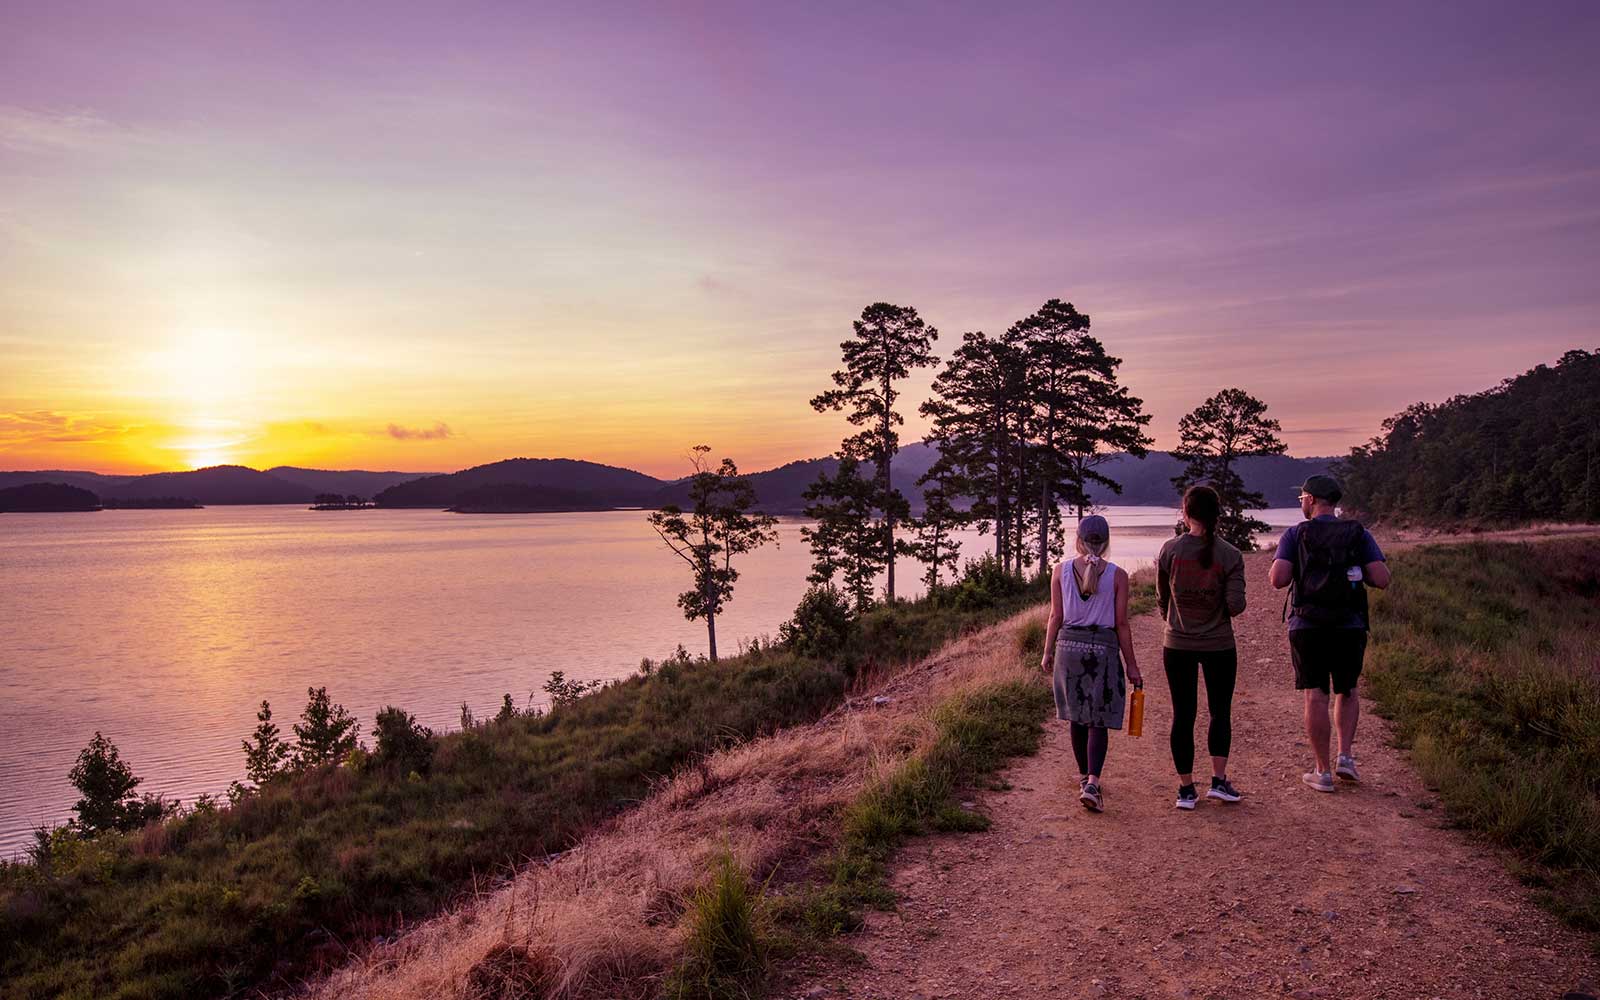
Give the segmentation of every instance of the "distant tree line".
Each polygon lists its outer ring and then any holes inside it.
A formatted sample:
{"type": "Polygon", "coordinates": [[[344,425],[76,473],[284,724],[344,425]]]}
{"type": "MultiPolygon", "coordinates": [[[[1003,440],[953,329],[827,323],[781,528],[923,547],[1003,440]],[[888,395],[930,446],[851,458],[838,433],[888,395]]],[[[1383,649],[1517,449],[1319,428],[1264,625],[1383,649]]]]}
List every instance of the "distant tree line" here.
{"type": "Polygon", "coordinates": [[[1428,523],[1470,521],[1498,523],[1536,519],[1600,521],[1600,375],[1600,352],[1571,350],[1553,366],[1541,365],[1481,393],[1455,396],[1441,404],[1417,403],[1384,421],[1381,433],[1352,453],[1336,470],[1344,480],[1346,506],[1371,516],[1428,523]]]}

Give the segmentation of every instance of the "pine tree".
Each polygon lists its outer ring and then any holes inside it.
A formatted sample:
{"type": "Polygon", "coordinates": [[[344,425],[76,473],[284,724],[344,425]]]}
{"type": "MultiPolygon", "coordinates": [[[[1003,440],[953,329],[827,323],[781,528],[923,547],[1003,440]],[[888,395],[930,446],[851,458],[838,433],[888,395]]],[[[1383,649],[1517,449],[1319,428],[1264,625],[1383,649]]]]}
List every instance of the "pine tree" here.
{"type": "Polygon", "coordinates": [[[649,523],[670,550],[692,568],[693,588],[680,594],[678,602],[688,620],[705,619],[708,631],[709,658],[717,661],[716,617],[731,598],[738,573],[732,566],[733,559],[777,538],[777,518],[753,511],[757,498],[753,487],[740,475],[733,461],[726,458],[714,469],[709,461],[710,446],[701,444],[692,449],[689,497],[692,506],[688,512],[671,503],[648,515],[649,523]]]}
{"type": "Polygon", "coordinates": [[[245,754],[247,778],[259,787],[281,773],[290,755],[290,748],[280,737],[278,728],[272,721],[272,713],[268,702],[264,699],[257,714],[258,724],[249,740],[241,741],[241,746],[245,754]]]}
{"type": "Polygon", "coordinates": [[[359,734],[359,724],[342,706],[331,702],[325,687],[308,688],[308,702],[302,716],[302,722],[292,725],[298,741],[293,756],[294,765],[298,770],[326,764],[342,762],[356,747],[359,734]]]}
{"type": "MultiPolygon", "coordinates": [[[[836,387],[815,396],[810,403],[818,412],[847,409],[849,423],[864,429],[844,440],[840,453],[873,464],[876,493],[873,505],[881,512],[885,550],[894,552],[894,525],[907,514],[908,504],[892,484],[891,465],[900,445],[896,429],[905,419],[894,409],[899,393],[894,384],[907,378],[914,369],[937,364],[931,345],[939,334],[919,317],[915,309],[881,302],[868,306],[853,324],[854,338],[841,343],[844,367],[831,375],[836,387]]],[[[892,603],[895,598],[895,572],[892,558],[887,564],[886,597],[892,603]]]]}
{"type": "Polygon", "coordinates": [[[1282,454],[1287,448],[1277,436],[1281,429],[1279,422],[1266,416],[1266,404],[1238,388],[1228,388],[1211,397],[1179,421],[1180,443],[1173,456],[1188,463],[1183,473],[1172,480],[1180,494],[1191,485],[1206,484],[1218,491],[1222,509],[1216,534],[1246,552],[1254,549],[1254,534],[1269,530],[1270,526],[1248,515],[1247,511],[1268,507],[1263,495],[1247,490],[1234,464],[1244,456],[1282,454]]]}
{"type": "Polygon", "coordinates": [[[1015,557],[1016,512],[1023,499],[1018,472],[1027,468],[1023,431],[1026,421],[1026,362],[1018,346],[985,336],[981,331],[963,334],[963,340],[934,381],[935,397],[922,404],[919,411],[933,423],[928,440],[939,449],[950,496],[968,496],[974,500],[967,514],[983,533],[994,531],[996,560],[1009,573],[1018,561],[1015,557]]]}
{"type": "Polygon", "coordinates": [[[824,472],[802,495],[807,502],[804,512],[813,522],[800,530],[811,549],[814,561],[808,582],[824,587],[832,586],[835,576],[842,578],[844,590],[851,595],[859,611],[872,605],[875,579],[889,561],[886,536],[875,514],[875,502],[881,498],[876,484],[860,476],[860,462],[850,455],[841,456],[834,476],[824,472]]]}
{"type": "Polygon", "coordinates": [[[929,593],[937,591],[941,585],[941,570],[948,570],[953,579],[959,560],[959,547],[953,533],[965,522],[965,515],[952,505],[943,470],[937,463],[919,482],[923,487],[924,509],[921,516],[909,521],[914,536],[902,546],[904,551],[927,567],[923,579],[929,593]]]}

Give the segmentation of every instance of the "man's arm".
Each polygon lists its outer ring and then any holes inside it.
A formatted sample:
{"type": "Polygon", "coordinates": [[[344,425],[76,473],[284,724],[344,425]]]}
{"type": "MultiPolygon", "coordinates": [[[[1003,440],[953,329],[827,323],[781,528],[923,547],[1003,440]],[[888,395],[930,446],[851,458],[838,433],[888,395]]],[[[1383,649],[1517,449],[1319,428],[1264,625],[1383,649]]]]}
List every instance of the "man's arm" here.
{"type": "Polygon", "coordinates": [[[1271,565],[1269,573],[1269,582],[1274,589],[1282,589],[1287,587],[1292,583],[1294,563],[1284,559],[1276,558],[1271,565]]]}
{"type": "Polygon", "coordinates": [[[1386,589],[1391,581],[1391,575],[1384,556],[1375,539],[1369,531],[1364,531],[1363,572],[1364,580],[1368,586],[1378,589],[1386,589]]]}
{"type": "Polygon", "coordinates": [[[1368,586],[1378,589],[1384,589],[1388,587],[1391,580],[1391,574],[1386,562],[1380,560],[1365,564],[1363,568],[1364,580],[1368,586]]]}

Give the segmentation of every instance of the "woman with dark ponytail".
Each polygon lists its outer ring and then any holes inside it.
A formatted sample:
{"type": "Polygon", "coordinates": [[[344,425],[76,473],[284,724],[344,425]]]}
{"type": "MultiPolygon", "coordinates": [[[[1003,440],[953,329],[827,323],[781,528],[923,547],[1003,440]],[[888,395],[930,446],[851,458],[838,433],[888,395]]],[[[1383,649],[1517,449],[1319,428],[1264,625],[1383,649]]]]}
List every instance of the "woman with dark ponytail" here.
{"type": "Polygon", "coordinates": [[[1180,782],[1176,807],[1193,810],[1198,798],[1193,781],[1194,731],[1197,713],[1199,675],[1203,672],[1210,718],[1208,745],[1213,774],[1207,797],[1237,803],[1241,796],[1228,780],[1226,771],[1231,742],[1231,705],[1237,671],[1237,653],[1230,619],[1245,610],[1245,579],[1241,551],[1216,535],[1220,509],[1219,495],[1209,486],[1193,486],[1182,496],[1184,533],[1165,542],[1158,557],[1157,593],[1165,625],[1163,660],[1173,704],[1171,751],[1180,782]]]}

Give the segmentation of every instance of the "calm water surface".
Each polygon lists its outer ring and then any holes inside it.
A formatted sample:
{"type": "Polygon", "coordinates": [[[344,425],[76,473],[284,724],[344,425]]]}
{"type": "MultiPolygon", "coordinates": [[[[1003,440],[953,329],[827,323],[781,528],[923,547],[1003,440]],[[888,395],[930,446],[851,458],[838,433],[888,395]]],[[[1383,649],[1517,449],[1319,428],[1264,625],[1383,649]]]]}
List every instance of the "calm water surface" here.
{"type": "MultiPolygon", "coordinates": [[[[705,626],[683,620],[675,596],[688,584],[681,562],[665,550],[639,511],[473,517],[434,511],[313,512],[291,506],[0,515],[0,857],[17,853],[36,825],[65,821],[76,796],[65,776],[96,729],[111,737],[149,790],[188,801],[201,792],[219,793],[243,773],[240,741],[251,731],[258,702],[268,699],[286,736],[305,702],[307,686],[324,686],[368,728],[376,709],[399,705],[436,730],[457,727],[462,700],[480,717],[493,713],[507,691],[523,706],[557,668],[576,679],[619,678],[682,644],[694,654],[706,651],[705,626]]],[[[744,558],[733,602],[718,622],[719,652],[735,653],[740,639],[772,634],[799,601],[809,561],[796,518],[783,520],[780,543],[744,558]]],[[[1177,516],[1165,508],[1115,507],[1104,510],[1113,527],[1113,559],[1132,570],[1149,563],[1177,516]]],[[[921,567],[904,561],[896,577],[902,592],[916,596],[921,567]]],[[[991,550],[993,539],[973,533],[962,540],[966,555],[991,550]]],[[[1264,519],[1281,526],[1300,520],[1293,509],[1269,511],[1264,519]]]]}

